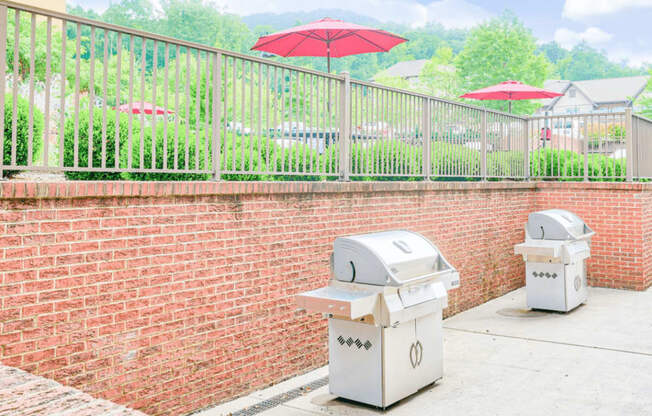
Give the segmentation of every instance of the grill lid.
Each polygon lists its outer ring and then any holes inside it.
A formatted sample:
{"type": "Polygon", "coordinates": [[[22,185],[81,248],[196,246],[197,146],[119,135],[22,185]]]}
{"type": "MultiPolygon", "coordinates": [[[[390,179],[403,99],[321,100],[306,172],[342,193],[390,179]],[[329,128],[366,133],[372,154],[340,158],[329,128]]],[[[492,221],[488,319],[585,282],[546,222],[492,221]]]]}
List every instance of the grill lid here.
{"type": "Polygon", "coordinates": [[[590,238],[594,233],[584,222],[581,218],[569,211],[561,209],[549,209],[529,214],[526,230],[528,237],[535,240],[577,240],[590,238]]]}
{"type": "Polygon", "coordinates": [[[341,281],[367,284],[399,286],[411,282],[455,271],[431,242],[418,233],[402,230],[357,235],[337,238],[334,243],[333,261],[332,265],[335,278],[341,281]]]}

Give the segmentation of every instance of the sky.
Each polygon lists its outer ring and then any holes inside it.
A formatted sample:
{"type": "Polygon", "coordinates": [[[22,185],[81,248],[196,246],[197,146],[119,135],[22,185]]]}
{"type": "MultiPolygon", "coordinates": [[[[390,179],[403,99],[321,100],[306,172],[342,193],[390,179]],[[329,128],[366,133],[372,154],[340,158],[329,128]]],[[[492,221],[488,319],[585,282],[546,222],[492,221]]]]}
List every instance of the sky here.
{"type": "MultiPolygon", "coordinates": [[[[286,0],[213,0],[221,10],[243,16],[265,12],[279,13],[289,11],[308,11],[324,8],[338,8],[369,16],[384,22],[397,22],[417,27],[431,21],[438,22],[449,28],[469,28],[508,9],[515,13],[533,32],[536,37],[544,42],[555,40],[567,49],[583,40],[595,48],[606,51],[611,59],[619,62],[623,61],[635,66],[652,61],[652,0],[489,0],[286,0]]],[[[69,0],[70,3],[92,8],[101,12],[110,4],[111,0],[69,0]]]]}

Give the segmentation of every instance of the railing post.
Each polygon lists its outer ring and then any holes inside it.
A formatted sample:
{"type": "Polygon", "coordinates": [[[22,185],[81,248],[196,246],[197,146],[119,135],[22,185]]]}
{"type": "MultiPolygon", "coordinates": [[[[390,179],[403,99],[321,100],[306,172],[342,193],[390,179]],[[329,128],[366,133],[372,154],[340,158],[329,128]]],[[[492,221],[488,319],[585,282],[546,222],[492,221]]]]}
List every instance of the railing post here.
{"type": "Polygon", "coordinates": [[[584,121],[584,136],[583,145],[584,167],[584,176],[583,180],[586,181],[590,180],[589,179],[588,170],[589,165],[588,162],[588,145],[589,139],[588,126],[587,117],[583,115],[584,121]]]}
{"type": "Polygon", "coordinates": [[[523,133],[524,147],[523,145],[524,153],[524,179],[528,181],[530,180],[530,162],[529,158],[530,146],[529,148],[530,141],[530,137],[529,135],[531,119],[528,116],[524,121],[524,129],[523,133]]]}
{"type": "MultiPolygon", "coordinates": [[[[0,5],[0,131],[3,135],[0,138],[0,180],[2,180],[4,176],[4,171],[3,167],[4,163],[4,137],[5,103],[6,66],[6,55],[7,25],[8,25],[7,18],[7,5],[0,5]]],[[[17,66],[14,61],[14,66],[17,66]]],[[[14,79],[13,82],[17,82],[14,79]]]]}
{"type": "Polygon", "coordinates": [[[431,117],[431,100],[428,98],[423,98],[423,127],[422,131],[423,139],[423,171],[425,180],[429,180],[431,176],[431,127],[430,123],[431,117]]]}
{"type": "Polygon", "coordinates": [[[340,112],[339,143],[340,141],[339,150],[340,164],[339,181],[349,181],[351,156],[351,134],[350,127],[351,113],[350,109],[351,103],[351,95],[350,74],[347,72],[343,72],[344,79],[341,81],[340,88],[340,95],[341,99],[340,104],[340,112]]]}
{"type": "Polygon", "coordinates": [[[481,177],[483,181],[487,181],[487,132],[488,128],[487,121],[487,110],[483,108],[481,119],[481,161],[480,159],[481,167],[481,177]]]}
{"type": "Polygon", "coordinates": [[[221,115],[222,109],[221,104],[222,96],[221,92],[222,78],[221,70],[222,64],[222,53],[220,52],[214,55],[213,64],[213,88],[212,123],[212,152],[213,156],[212,165],[212,172],[213,170],[212,180],[219,181],[221,176],[221,150],[220,146],[221,142],[221,132],[220,128],[221,124],[221,115]]]}
{"type": "Polygon", "coordinates": [[[625,122],[626,144],[626,181],[631,182],[633,179],[634,160],[633,147],[633,134],[632,129],[633,125],[632,120],[632,107],[625,108],[625,122]]]}

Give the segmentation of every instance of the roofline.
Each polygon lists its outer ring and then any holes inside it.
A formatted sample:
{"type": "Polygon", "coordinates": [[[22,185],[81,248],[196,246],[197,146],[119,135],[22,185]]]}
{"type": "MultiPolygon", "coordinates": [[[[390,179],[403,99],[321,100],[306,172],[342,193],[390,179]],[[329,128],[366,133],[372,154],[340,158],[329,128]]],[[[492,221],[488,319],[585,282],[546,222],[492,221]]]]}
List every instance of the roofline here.
{"type": "Polygon", "coordinates": [[[574,85],[585,97],[594,107],[598,104],[588,95],[588,94],[573,81],[571,81],[572,85],[574,85]]]}

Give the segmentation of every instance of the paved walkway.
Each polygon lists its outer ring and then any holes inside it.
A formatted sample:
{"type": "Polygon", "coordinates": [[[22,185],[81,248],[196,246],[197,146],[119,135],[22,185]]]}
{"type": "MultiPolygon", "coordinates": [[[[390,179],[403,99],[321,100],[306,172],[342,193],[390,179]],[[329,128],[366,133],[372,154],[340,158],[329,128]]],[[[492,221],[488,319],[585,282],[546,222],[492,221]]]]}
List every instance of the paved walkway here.
{"type": "Polygon", "coordinates": [[[73,388],[64,386],[52,380],[33,375],[27,372],[11,367],[0,365],[0,416],[26,416],[30,415],[65,416],[145,416],[145,414],[108,401],[94,398],[87,394],[73,388]]]}
{"type": "MultiPolygon", "coordinates": [[[[413,415],[590,415],[652,415],[652,290],[637,292],[590,288],[588,303],[568,314],[525,312],[525,289],[520,289],[446,320],[444,338],[444,379],[389,408],[385,414],[390,416],[413,415]]],[[[259,414],[264,416],[355,415],[375,415],[383,413],[377,409],[341,400],[329,394],[327,386],[288,395],[296,398],[286,401],[279,395],[327,375],[327,367],[220,406],[199,413],[192,416],[213,416],[233,414],[259,414]],[[261,412],[269,398],[274,406],[261,412]],[[260,406],[245,412],[239,411],[254,405],[260,406]]]]}

